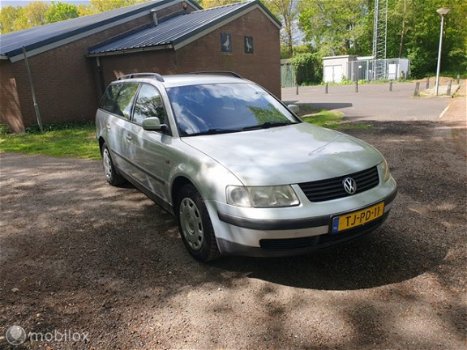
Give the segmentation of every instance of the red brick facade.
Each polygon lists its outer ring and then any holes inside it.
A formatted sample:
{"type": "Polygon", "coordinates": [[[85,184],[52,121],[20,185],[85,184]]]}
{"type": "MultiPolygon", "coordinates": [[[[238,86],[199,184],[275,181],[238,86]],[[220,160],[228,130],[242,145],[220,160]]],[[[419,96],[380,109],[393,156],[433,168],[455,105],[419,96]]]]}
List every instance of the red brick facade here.
{"type": "Polygon", "coordinates": [[[260,84],[280,98],[280,53],[279,30],[259,9],[255,9],[245,15],[187,45],[176,51],[151,51],[114,56],[101,57],[106,84],[120,75],[125,73],[144,72],[158,72],[162,74],[170,74],[212,70],[229,71],[234,71],[251,80],[260,84]],[[233,45],[231,53],[221,53],[220,36],[221,32],[228,32],[232,34],[233,45]],[[244,36],[252,36],[254,43],[254,54],[244,54],[244,36]]]}
{"type": "MultiPolygon", "coordinates": [[[[264,86],[280,98],[280,67],[279,30],[259,9],[255,9],[245,15],[177,50],[151,51],[114,56],[100,57],[106,83],[125,73],[152,71],[168,74],[206,70],[225,70],[234,71],[264,86]],[[220,52],[220,32],[231,32],[233,41],[233,52],[228,54],[220,52]],[[254,40],[254,54],[244,54],[244,36],[252,36],[254,40]]],[[[117,35],[152,22],[151,16],[147,15],[40,54],[29,58],[37,100],[44,123],[93,120],[98,100],[100,95],[95,58],[85,58],[88,48],[117,35]]],[[[37,123],[24,60],[13,63],[6,61],[0,61],[0,122],[8,124],[13,131],[22,131],[25,127],[37,123]]],[[[181,10],[181,3],[158,11],[159,18],[181,10]]]]}

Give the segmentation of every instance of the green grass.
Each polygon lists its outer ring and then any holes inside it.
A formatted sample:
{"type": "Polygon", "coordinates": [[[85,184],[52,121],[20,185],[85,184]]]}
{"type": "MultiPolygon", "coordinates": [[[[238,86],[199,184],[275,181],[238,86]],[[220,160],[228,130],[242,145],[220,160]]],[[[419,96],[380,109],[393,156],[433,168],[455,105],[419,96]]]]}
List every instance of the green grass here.
{"type": "Polygon", "coordinates": [[[95,137],[95,126],[89,123],[84,124],[60,125],[50,125],[45,127],[46,131],[43,133],[38,132],[37,128],[29,129],[26,133],[20,134],[14,134],[4,133],[0,134],[0,152],[16,152],[30,154],[39,154],[57,157],[72,157],[88,159],[99,159],[100,157],[98,142],[95,137]]]}
{"type": "Polygon", "coordinates": [[[356,129],[367,129],[372,128],[370,124],[359,122],[346,122],[343,118],[343,112],[334,111],[322,110],[319,112],[302,116],[302,119],[307,122],[318,126],[325,127],[331,129],[345,130],[356,129]]]}
{"type": "MultiPolygon", "coordinates": [[[[29,128],[25,133],[19,134],[13,134],[6,132],[6,128],[0,128],[0,153],[7,152],[11,152],[31,154],[39,154],[57,157],[69,157],[89,159],[100,159],[100,155],[98,143],[95,137],[95,126],[90,123],[79,123],[77,124],[57,124],[45,126],[45,133],[40,133],[37,127],[29,128]]],[[[302,113],[310,113],[302,116],[303,120],[312,124],[332,129],[344,130],[353,129],[369,129],[371,125],[363,123],[352,123],[344,121],[342,112],[324,110],[317,112],[303,105],[299,105],[302,113]]]]}
{"type": "Polygon", "coordinates": [[[343,113],[339,112],[323,110],[316,113],[303,116],[303,120],[309,123],[319,126],[335,129],[341,124],[343,117],[343,113]]]}

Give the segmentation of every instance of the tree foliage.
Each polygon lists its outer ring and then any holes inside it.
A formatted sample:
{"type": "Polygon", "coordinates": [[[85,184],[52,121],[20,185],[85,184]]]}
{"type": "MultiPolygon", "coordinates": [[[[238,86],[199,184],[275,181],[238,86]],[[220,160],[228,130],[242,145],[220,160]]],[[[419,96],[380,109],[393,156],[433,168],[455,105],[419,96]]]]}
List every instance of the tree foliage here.
{"type": "Polygon", "coordinates": [[[361,0],[335,0],[331,1],[323,0],[302,0],[300,5],[301,9],[299,19],[300,25],[305,34],[306,39],[321,56],[326,56],[350,54],[354,54],[362,50],[363,47],[367,46],[366,41],[368,40],[367,29],[369,9],[367,1],[361,0]]]}
{"type": "Polygon", "coordinates": [[[0,9],[0,33],[6,33],[30,28],[36,26],[51,23],[81,16],[95,14],[106,11],[147,1],[148,0],[90,0],[89,5],[81,5],[77,6],[72,4],[61,2],[53,2],[50,4],[43,1],[32,1],[27,5],[22,7],[18,6],[5,6],[0,9]]]}
{"type": "Polygon", "coordinates": [[[296,73],[296,82],[300,85],[305,84],[318,83],[322,81],[322,62],[321,58],[317,53],[301,53],[295,54],[291,60],[292,65],[295,67],[296,73]]]}
{"type": "MultiPolygon", "coordinates": [[[[412,75],[418,77],[433,73],[436,67],[439,38],[440,18],[435,10],[443,6],[452,9],[446,17],[442,56],[442,66],[445,70],[465,72],[467,68],[466,51],[467,47],[466,24],[467,2],[460,0],[388,0],[387,58],[404,57],[410,58],[412,75]]],[[[299,21],[301,29],[304,31],[306,40],[321,56],[353,54],[365,56],[372,54],[372,44],[374,5],[374,0],[301,0],[299,21]]]]}
{"type": "Polygon", "coordinates": [[[293,55],[294,37],[295,22],[298,16],[298,0],[263,0],[264,4],[268,7],[275,16],[281,20],[283,27],[281,38],[283,44],[286,48],[288,55],[293,55]]]}
{"type": "Polygon", "coordinates": [[[45,13],[45,16],[47,23],[52,23],[60,21],[78,17],[79,13],[77,6],[68,3],[60,2],[52,2],[45,13]]]}
{"type": "Polygon", "coordinates": [[[90,0],[90,5],[89,7],[92,12],[97,13],[98,13],[115,9],[127,6],[129,6],[146,1],[144,0],[90,0]]]}
{"type": "Polygon", "coordinates": [[[226,5],[240,2],[237,0],[200,0],[199,3],[203,8],[211,8],[226,5]]]}
{"type": "MultiPolygon", "coordinates": [[[[329,55],[352,54],[364,56],[372,54],[374,0],[261,0],[283,24],[281,35],[281,57],[290,57],[302,53],[310,53],[315,58],[329,55]],[[297,23],[303,33],[305,46],[297,47],[297,23]]],[[[387,58],[406,57],[411,60],[412,75],[417,76],[434,73],[436,67],[439,37],[440,18],[435,9],[443,6],[452,9],[445,19],[445,26],[442,56],[442,70],[465,73],[467,69],[466,51],[467,47],[467,0],[388,0],[388,17],[387,58]]],[[[68,3],[35,1],[23,7],[4,6],[0,10],[0,33],[6,33],[79,16],[90,15],[142,2],[148,0],[90,0],[89,5],[76,6],[68,3]]],[[[209,8],[238,2],[240,0],[198,0],[202,7],[209,8]]]]}
{"type": "Polygon", "coordinates": [[[27,20],[27,26],[35,26],[42,25],[47,23],[46,13],[49,8],[49,4],[45,2],[40,2],[36,1],[30,3],[23,8],[23,13],[27,20]]]}
{"type": "Polygon", "coordinates": [[[2,8],[0,12],[0,32],[5,33],[23,29],[21,21],[18,19],[23,16],[19,13],[23,10],[19,7],[5,6],[7,7],[2,8]]]}

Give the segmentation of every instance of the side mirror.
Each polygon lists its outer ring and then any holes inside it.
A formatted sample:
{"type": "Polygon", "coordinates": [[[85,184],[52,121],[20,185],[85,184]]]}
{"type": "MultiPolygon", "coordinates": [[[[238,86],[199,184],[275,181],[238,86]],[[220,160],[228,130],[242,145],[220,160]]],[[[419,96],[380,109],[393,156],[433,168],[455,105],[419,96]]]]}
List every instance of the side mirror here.
{"type": "Polygon", "coordinates": [[[300,113],[299,112],[299,108],[300,109],[298,105],[292,104],[291,104],[287,106],[289,110],[296,114],[300,113]]]}
{"type": "Polygon", "coordinates": [[[142,125],[143,129],[147,131],[159,131],[163,129],[164,124],[161,124],[159,118],[155,117],[150,117],[143,120],[142,125]]]}

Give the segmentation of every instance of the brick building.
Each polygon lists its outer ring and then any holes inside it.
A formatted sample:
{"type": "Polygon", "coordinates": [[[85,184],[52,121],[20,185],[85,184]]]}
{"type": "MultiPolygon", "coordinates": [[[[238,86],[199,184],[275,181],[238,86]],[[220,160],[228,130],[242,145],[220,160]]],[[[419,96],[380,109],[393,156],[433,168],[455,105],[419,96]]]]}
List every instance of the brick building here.
{"type": "Polygon", "coordinates": [[[27,126],[36,124],[36,113],[32,97],[31,82],[43,123],[92,120],[103,88],[110,81],[123,74],[148,71],[170,74],[198,71],[234,71],[262,85],[280,98],[280,59],[279,36],[280,24],[258,0],[203,10],[196,3],[189,0],[159,0],[90,16],[83,17],[0,36],[0,122],[8,124],[12,131],[22,131],[27,126]],[[32,79],[28,77],[26,61],[29,65],[32,79]],[[25,61],[23,46],[28,57],[25,61]]]}

